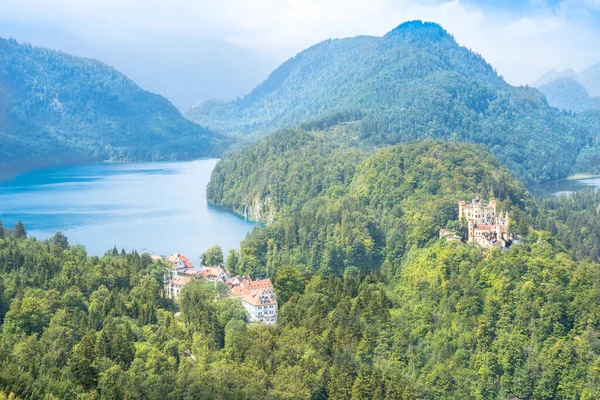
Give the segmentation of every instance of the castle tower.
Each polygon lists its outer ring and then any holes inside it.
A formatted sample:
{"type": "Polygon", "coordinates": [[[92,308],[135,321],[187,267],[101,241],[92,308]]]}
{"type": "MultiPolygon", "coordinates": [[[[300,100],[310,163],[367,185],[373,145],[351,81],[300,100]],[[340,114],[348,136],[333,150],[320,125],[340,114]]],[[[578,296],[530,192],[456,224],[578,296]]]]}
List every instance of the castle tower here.
{"type": "Polygon", "coordinates": [[[464,207],[465,205],[465,201],[462,200],[458,202],[459,207],[459,211],[458,216],[459,222],[462,218],[466,218],[465,213],[464,207]]]}
{"type": "Polygon", "coordinates": [[[473,219],[469,219],[468,222],[468,242],[470,243],[474,243],[475,239],[475,233],[474,231],[475,223],[473,219]]]}

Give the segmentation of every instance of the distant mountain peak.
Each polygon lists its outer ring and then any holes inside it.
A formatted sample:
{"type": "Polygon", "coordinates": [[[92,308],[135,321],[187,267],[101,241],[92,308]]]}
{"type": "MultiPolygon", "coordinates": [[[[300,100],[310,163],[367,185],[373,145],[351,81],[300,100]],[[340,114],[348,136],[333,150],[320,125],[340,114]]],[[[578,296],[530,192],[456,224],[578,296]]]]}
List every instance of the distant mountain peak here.
{"type": "Polygon", "coordinates": [[[538,88],[542,86],[546,85],[559,78],[568,77],[573,79],[577,81],[578,77],[577,73],[573,69],[570,68],[560,71],[553,69],[550,70],[543,75],[535,82],[534,82],[532,86],[538,88]]]}
{"type": "Polygon", "coordinates": [[[452,36],[440,25],[436,23],[418,20],[414,20],[405,22],[399,25],[384,36],[388,38],[397,37],[407,37],[425,39],[437,41],[447,38],[452,38],[452,36]]]}
{"type": "Polygon", "coordinates": [[[538,90],[544,94],[549,104],[562,110],[566,110],[574,112],[580,112],[592,109],[598,109],[598,98],[591,98],[583,84],[573,77],[569,76],[559,76],[559,77],[544,85],[538,87],[538,90]]]}
{"type": "Polygon", "coordinates": [[[597,63],[587,68],[579,73],[570,68],[560,71],[552,69],[547,72],[532,85],[539,89],[545,94],[550,104],[563,109],[582,111],[591,108],[598,109],[598,103],[600,95],[600,63],[597,63]],[[565,98],[557,97],[557,89],[561,88],[560,92],[562,97],[567,93],[561,87],[568,86],[570,95],[565,98]],[[582,88],[586,90],[586,97],[590,97],[590,101],[580,102],[584,98],[581,94],[582,88]],[[575,82],[583,87],[576,88],[575,82]],[[549,95],[548,91],[552,91],[549,95]]]}

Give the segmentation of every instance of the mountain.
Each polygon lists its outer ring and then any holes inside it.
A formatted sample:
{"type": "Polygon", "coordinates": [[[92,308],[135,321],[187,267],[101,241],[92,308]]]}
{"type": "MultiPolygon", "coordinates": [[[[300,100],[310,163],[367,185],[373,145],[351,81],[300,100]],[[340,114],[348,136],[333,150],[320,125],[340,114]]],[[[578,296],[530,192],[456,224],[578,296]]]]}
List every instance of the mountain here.
{"type": "Polygon", "coordinates": [[[579,73],[569,69],[559,72],[552,70],[547,73],[532,85],[546,95],[550,105],[563,109],[577,112],[600,108],[600,63],[593,65],[579,73]],[[587,92],[584,96],[582,88],[587,92]]]}
{"type": "Polygon", "coordinates": [[[591,96],[600,96],[600,62],[583,71],[579,74],[580,78],[580,82],[584,85],[591,96]]]}
{"type": "MultiPolygon", "coordinates": [[[[230,130],[234,132],[244,134],[292,125],[309,118],[321,117],[334,112],[362,109],[390,108],[394,109],[409,107],[419,99],[429,95],[444,96],[461,84],[467,85],[466,79],[498,89],[508,87],[481,57],[456,44],[453,38],[437,24],[416,21],[403,24],[382,37],[363,36],[352,38],[324,41],[302,52],[281,65],[266,80],[245,97],[228,103],[208,102],[188,112],[191,118],[218,130],[230,130]]],[[[481,100],[485,100],[485,93],[481,93],[481,100]]],[[[455,97],[465,93],[454,93],[455,97]]],[[[449,99],[440,98],[441,103],[449,99]]]]}
{"type": "Polygon", "coordinates": [[[534,82],[532,86],[538,88],[545,85],[549,84],[551,82],[561,78],[570,78],[576,80],[580,79],[579,78],[578,74],[572,69],[569,68],[562,71],[557,71],[552,69],[547,72],[535,82],[534,82]]]}
{"type": "Polygon", "coordinates": [[[544,85],[538,87],[538,90],[544,94],[549,104],[560,109],[576,112],[595,109],[600,110],[600,97],[590,97],[585,87],[573,78],[567,77],[562,77],[551,81],[544,85]]]}
{"type": "Polygon", "coordinates": [[[80,58],[59,52],[18,43],[14,40],[0,39],[0,139],[3,145],[0,151],[0,169],[4,174],[43,166],[90,161],[119,160],[164,160],[187,159],[219,154],[228,141],[223,135],[212,132],[185,119],[169,101],[162,97],[143,90],[121,73],[95,60],[80,58]]]}
{"type": "MultiPolygon", "coordinates": [[[[308,120],[335,121],[341,115],[354,116],[353,132],[359,141],[378,147],[421,138],[438,139],[482,144],[527,183],[559,178],[568,175],[581,149],[593,140],[596,134],[574,118],[551,107],[537,90],[527,87],[514,87],[506,83],[482,57],[457,44],[452,36],[437,24],[412,21],[401,25],[382,37],[363,36],[322,42],[300,53],[283,64],[270,75],[268,79],[244,97],[231,102],[211,102],[189,111],[188,117],[214,130],[242,135],[253,140],[275,129],[293,126],[308,120]]],[[[353,122],[346,118],[343,123],[353,122]]]]}

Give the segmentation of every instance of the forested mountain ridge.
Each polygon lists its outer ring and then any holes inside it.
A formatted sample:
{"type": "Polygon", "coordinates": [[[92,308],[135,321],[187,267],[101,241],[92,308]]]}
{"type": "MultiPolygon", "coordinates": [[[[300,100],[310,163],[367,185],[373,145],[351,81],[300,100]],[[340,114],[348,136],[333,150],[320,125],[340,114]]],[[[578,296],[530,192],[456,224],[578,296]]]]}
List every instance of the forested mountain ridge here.
{"type": "Polygon", "coordinates": [[[272,222],[284,209],[297,210],[306,202],[315,197],[325,195],[331,198],[335,198],[347,192],[347,184],[353,179],[357,166],[370,154],[366,149],[356,146],[346,129],[336,129],[325,132],[321,131],[306,131],[299,128],[278,131],[264,138],[218,162],[212,173],[207,190],[207,201],[252,219],[264,222],[272,222]]]}
{"type": "Polygon", "coordinates": [[[17,43],[14,39],[0,39],[0,139],[3,145],[0,151],[0,168],[3,172],[20,170],[63,163],[111,160],[164,160],[187,159],[219,154],[230,141],[222,135],[214,133],[185,119],[169,101],[160,96],[145,91],[119,72],[98,61],[76,57],[56,51],[17,43]]]}
{"type": "Polygon", "coordinates": [[[242,243],[237,272],[273,276],[280,297],[287,300],[281,310],[281,328],[273,345],[283,352],[294,342],[294,359],[276,370],[288,373],[290,386],[299,397],[366,399],[421,399],[594,398],[600,395],[600,381],[593,377],[600,353],[593,345],[598,339],[597,309],[599,220],[596,210],[600,194],[585,193],[537,204],[514,177],[480,146],[427,141],[408,143],[383,149],[374,154],[360,153],[364,160],[351,170],[340,153],[354,154],[362,151],[339,140],[337,145],[319,154],[312,145],[325,135],[287,129],[243,151],[240,155],[222,161],[227,181],[216,181],[215,188],[226,199],[236,199],[235,190],[266,196],[274,209],[271,224],[257,229],[242,243]],[[457,200],[476,196],[500,198],[511,216],[511,230],[524,236],[511,250],[485,253],[476,247],[437,240],[437,229],[457,222],[457,200]],[[325,377],[312,355],[324,348],[330,366],[325,377]],[[275,194],[283,187],[299,196],[278,199],[275,194]],[[276,164],[289,173],[277,177],[271,172],[276,164]],[[257,155],[268,154],[265,165],[257,155]],[[302,368],[292,375],[299,362],[302,368]]]}
{"type": "Polygon", "coordinates": [[[437,24],[412,21],[401,25],[382,37],[360,37],[325,41],[302,52],[279,67],[260,85],[245,97],[226,103],[207,103],[187,113],[190,118],[217,131],[236,133],[254,138],[268,133],[274,129],[294,126],[309,119],[324,118],[341,113],[356,113],[358,122],[357,139],[372,146],[381,146],[423,138],[482,144],[527,183],[559,178],[570,174],[582,149],[593,148],[598,135],[583,122],[548,105],[543,95],[533,88],[509,86],[482,57],[457,44],[452,36],[437,24]]]}

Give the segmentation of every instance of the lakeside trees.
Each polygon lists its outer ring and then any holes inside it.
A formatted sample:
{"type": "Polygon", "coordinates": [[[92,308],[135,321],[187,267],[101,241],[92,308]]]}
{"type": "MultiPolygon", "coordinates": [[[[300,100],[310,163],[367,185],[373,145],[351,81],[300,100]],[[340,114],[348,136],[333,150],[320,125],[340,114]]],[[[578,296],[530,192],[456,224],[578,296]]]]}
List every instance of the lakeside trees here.
{"type": "Polygon", "coordinates": [[[224,263],[224,258],[222,250],[220,246],[216,245],[209,248],[202,254],[200,258],[200,262],[202,266],[222,266],[224,263]]]}

